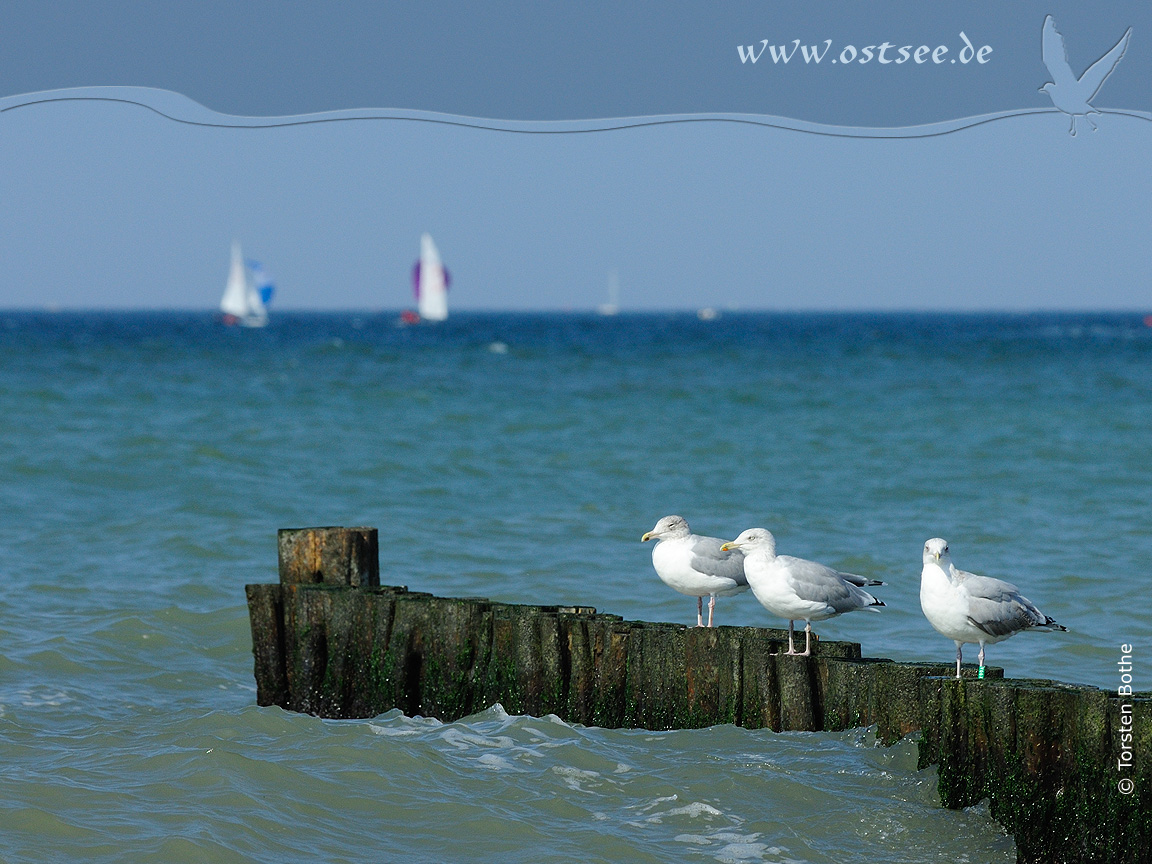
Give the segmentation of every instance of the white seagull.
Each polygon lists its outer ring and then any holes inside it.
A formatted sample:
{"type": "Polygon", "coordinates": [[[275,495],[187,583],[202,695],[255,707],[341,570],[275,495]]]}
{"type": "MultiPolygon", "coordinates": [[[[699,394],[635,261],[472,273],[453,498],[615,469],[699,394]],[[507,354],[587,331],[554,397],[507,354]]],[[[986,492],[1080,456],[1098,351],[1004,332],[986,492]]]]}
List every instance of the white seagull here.
{"type": "Polygon", "coordinates": [[[1131,33],[1131,26],[1112,49],[1095,62],[1077,79],[1069,64],[1064,39],[1057,29],[1052,16],[1048,15],[1044,21],[1042,35],[1042,59],[1054,80],[1043,85],[1039,90],[1048,94],[1056,108],[1072,117],[1070,134],[1076,136],[1076,118],[1082,115],[1095,132],[1097,127],[1088,115],[1102,113],[1089,104],[1125,53],[1131,33]]]}
{"type": "Polygon", "coordinates": [[[788,655],[797,655],[794,644],[794,619],[805,619],[806,649],[798,656],[811,656],[811,621],[824,620],[855,609],[882,607],[885,603],[862,589],[868,586],[877,586],[885,583],[858,575],[840,572],[815,562],[790,556],[776,556],[774,536],[763,528],[753,528],[743,532],[734,540],[725,544],[720,548],[744,551],[745,572],[753,592],[759,602],[772,613],[789,620],[789,640],[788,655]]]}
{"type": "Polygon", "coordinates": [[[697,597],[698,627],[704,626],[702,615],[702,597],[710,596],[707,627],[713,627],[713,613],[717,596],[731,596],[747,590],[748,584],[743,567],[744,555],[738,551],[722,551],[724,540],[692,534],[688,524],[680,515],[669,515],[659,520],[652,530],[641,536],[642,543],[652,539],[658,540],[652,551],[653,566],[662,581],[680,593],[697,597]]]}
{"type": "Polygon", "coordinates": [[[984,666],[986,643],[994,644],[1025,630],[1067,631],[1020,594],[1016,586],[1004,581],[959,570],[952,564],[947,543],[944,539],[934,538],[927,541],[924,548],[920,599],[923,613],[935,630],[956,643],[956,677],[961,678],[962,646],[966,643],[980,644],[979,665],[984,666]]]}

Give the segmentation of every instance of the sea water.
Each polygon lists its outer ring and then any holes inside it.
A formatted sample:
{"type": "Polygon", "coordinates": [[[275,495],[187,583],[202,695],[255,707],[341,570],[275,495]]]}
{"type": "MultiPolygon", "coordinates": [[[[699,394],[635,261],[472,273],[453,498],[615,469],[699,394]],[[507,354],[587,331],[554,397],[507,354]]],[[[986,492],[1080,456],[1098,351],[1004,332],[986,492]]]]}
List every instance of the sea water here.
{"type": "MultiPolygon", "coordinates": [[[[1148,519],[1152,479],[1152,331],[1135,315],[722,315],[706,322],[693,315],[457,314],[438,326],[398,327],[395,313],[279,314],[265,330],[224,329],[207,313],[56,314],[0,313],[0,578],[0,861],[520,861],[1013,862],[1014,843],[983,809],[941,810],[933,770],[917,771],[914,742],[879,748],[870,731],[777,734],[725,726],[689,731],[604,730],[489,709],[455,724],[399,714],[337,722],[256,706],[244,583],[276,581],[276,529],[323,524],[379,527],[382,582],[448,596],[486,596],[504,602],[589,605],[630,618],[695,623],[695,602],[660,584],[641,536],[663,515],[681,513],[697,532],[732,538],[748,526],[772,529],[780,550],[885,581],[881,614],[859,612],[815,625],[821,637],[861,641],[865,655],[952,662],[955,648],[926,623],[917,604],[922,545],[929,536],[948,539],[956,566],[1009,580],[1070,632],[1022,634],[987,651],[1010,674],[1114,687],[1119,643],[1132,643],[1139,688],[1150,686],[1139,657],[1152,640],[1144,595],[1152,542],[1148,519]]],[[[746,594],[717,601],[717,623],[782,626],[746,594]]]]}

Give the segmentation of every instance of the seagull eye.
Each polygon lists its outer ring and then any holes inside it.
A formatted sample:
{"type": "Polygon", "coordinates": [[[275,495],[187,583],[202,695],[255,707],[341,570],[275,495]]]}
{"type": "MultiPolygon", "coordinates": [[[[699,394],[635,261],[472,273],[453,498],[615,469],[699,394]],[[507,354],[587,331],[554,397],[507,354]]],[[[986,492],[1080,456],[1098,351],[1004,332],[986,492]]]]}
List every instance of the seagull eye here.
{"type": "Polygon", "coordinates": [[[949,551],[948,547],[946,546],[943,551],[946,553],[949,551]]]}

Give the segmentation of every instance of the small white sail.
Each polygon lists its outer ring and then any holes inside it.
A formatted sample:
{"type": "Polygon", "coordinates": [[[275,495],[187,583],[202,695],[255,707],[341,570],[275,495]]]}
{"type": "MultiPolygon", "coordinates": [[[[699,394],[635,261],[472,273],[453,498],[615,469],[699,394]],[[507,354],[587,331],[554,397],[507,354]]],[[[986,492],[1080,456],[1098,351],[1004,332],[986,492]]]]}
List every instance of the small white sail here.
{"type": "Polygon", "coordinates": [[[442,264],[438,251],[429,233],[424,233],[421,238],[421,251],[420,260],[417,266],[415,285],[419,314],[422,319],[429,321],[441,321],[447,319],[447,299],[448,275],[442,264]]]}
{"type": "Polygon", "coordinates": [[[239,242],[234,240],[232,247],[231,260],[228,280],[220,304],[220,309],[226,324],[240,324],[247,327],[262,327],[267,324],[268,318],[263,296],[271,294],[271,285],[261,272],[261,284],[256,284],[245,263],[239,242]]]}
{"type": "Polygon", "coordinates": [[[617,271],[613,269],[609,272],[608,289],[608,302],[604,304],[600,304],[598,308],[601,315],[610,316],[618,315],[619,309],[619,280],[617,271]]]}
{"type": "Polygon", "coordinates": [[[233,242],[232,246],[230,271],[223,296],[220,303],[220,311],[225,315],[239,319],[245,316],[248,310],[248,284],[241,250],[239,242],[233,242]]]}

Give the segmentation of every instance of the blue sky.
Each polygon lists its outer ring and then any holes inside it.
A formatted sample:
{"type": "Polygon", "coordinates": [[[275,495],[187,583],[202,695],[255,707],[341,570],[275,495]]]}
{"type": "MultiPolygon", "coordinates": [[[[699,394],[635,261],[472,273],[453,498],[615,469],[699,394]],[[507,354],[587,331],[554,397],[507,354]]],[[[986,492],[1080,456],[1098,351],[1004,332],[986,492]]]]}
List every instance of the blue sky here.
{"type": "MultiPolygon", "coordinates": [[[[0,308],[213,308],[223,289],[233,236],[278,277],[278,308],[394,309],[411,304],[408,276],[422,230],[432,232],[453,275],[452,305],[458,309],[589,309],[605,300],[609,270],[618,270],[624,308],[865,309],[1144,309],[1152,304],[1143,254],[1152,186],[1148,95],[1132,85],[1152,60],[1152,26],[1140,30],[1137,9],[1118,6],[1100,20],[1061,6],[1070,59],[1078,72],[1133,25],[1131,47],[1096,102],[1144,113],[1144,117],[1102,116],[1099,131],[1070,136],[1066,116],[1053,112],[1009,117],[929,139],[866,140],[715,121],[581,134],[536,135],[378,119],[272,129],[204,128],[176,123],[136,105],[78,101],[31,105],[0,113],[0,308]]],[[[217,110],[262,114],[389,104],[476,114],[544,119],[750,109],[760,97],[731,76],[752,70],[779,115],[844,124],[893,125],[905,116],[936,120],[993,110],[1052,108],[1036,90],[1048,78],[1039,54],[1041,14],[1021,3],[994,30],[987,3],[940,5],[936,17],[893,2],[874,20],[837,17],[826,7],[782,4],[756,25],[753,7],[733,7],[721,21],[685,5],[647,35],[665,45],[623,60],[628,33],[643,34],[642,6],[609,20],[554,8],[480,22],[465,7],[435,6],[422,17],[352,9],[340,19],[316,21],[301,12],[259,35],[258,2],[215,41],[204,23],[179,31],[142,13],[129,28],[130,3],[120,3],[98,24],[80,16],[51,39],[28,11],[17,13],[4,38],[23,27],[42,53],[0,62],[4,79],[33,88],[109,84],[167,86],[217,110]],[[730,33],[825,33],[840,47],[866,31],[944,35],[958,28],[995,48],[987,68],[896,70],[864,69],[742,70],[730,33]],[[292,89],[338,47],[368,19],[381,33],[377,63],[337,62],[308,89],[292,89]],[[451,62],[421,65],[421,39],[457,41],[471,23],[473,74],[451,62]],[[523,47],[562,15],[582,57],[523,47]],[[727,44],[732,54],[694,89],[666,70],[676,65],[712,69],[695,49],[727,44]],[[256,57],[221,66],[238,28],[257,44],[256,57]],[[392,86],[367,87],[367,69],[391,75],[392,86]],[[547,88],[528,73],[553,75],[547,88]],[[890,107],[904,95],[906,116],[890,107]]]]}

